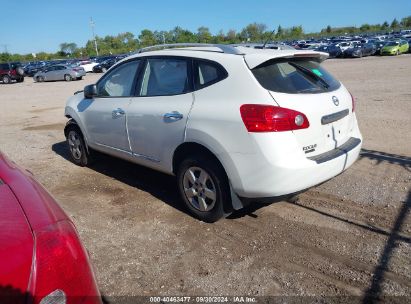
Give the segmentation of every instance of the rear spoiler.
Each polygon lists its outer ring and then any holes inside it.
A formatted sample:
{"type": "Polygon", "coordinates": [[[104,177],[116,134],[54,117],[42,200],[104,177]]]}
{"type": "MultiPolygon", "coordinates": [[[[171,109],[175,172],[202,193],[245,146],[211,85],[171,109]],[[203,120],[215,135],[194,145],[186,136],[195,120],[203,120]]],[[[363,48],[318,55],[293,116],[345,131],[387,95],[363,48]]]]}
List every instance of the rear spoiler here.
{"type": "Polygon", "coordinates": [[[256,53],[246,54],[244,57],[245,61],[250,69],[252,69],[270,60],[282,59],[305,58],[314,60],[320,62],[326,60],[329,56],[328,54],[323,52],[309,51],[298,51],[296,52],[282,52],[281,54],[277,54],[273,52],[272,54],[266,53],[256,53]]]}

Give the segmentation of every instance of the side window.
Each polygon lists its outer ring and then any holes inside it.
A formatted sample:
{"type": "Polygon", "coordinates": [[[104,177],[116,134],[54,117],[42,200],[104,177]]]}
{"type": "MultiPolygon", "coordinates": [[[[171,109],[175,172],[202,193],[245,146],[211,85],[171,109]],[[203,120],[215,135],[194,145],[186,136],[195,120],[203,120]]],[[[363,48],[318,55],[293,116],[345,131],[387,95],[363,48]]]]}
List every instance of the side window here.
{"type": "Polygon", "coordinates": [[[174,58],[148,58],[141,85],[140,96],[162,96],[184,94],[189,90],[188,61],[184,59],[174,58]]]}
{"type": "Polygon", "coordinates": [[[195,83],[196,89],[200,89],[206,87],[224,79],[228,76],[226,70],[220,65],[216,63],[208,61],[196,60],[194,73],[195,75],[195,83]]]}
{"type": "Polygon", "coordinates": [[[133,86],[134,80],[141,60],[134,60],[119,66],[113,70],[100,81],[97,85],[97,92],[99,96],[108,97],[127,97],[132,95],[133,91],[133,86]]]}

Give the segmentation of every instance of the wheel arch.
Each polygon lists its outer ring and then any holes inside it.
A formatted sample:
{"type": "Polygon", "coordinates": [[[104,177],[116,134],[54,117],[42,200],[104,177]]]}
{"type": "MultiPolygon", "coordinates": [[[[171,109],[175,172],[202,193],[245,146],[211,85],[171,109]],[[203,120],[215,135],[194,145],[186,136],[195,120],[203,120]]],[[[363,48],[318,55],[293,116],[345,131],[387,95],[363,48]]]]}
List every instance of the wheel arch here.
{"type": "Polygon", "coordinates": [[[68,114],[64,115],[69,119],[66,124],[64,128],[64,134],[66,138],[68,134],[68,130],[73,127],[75,127],[79,128],[79,129],[82,134],[86,147],[87,153],[90,153],[89,149],[90,149],[89,147],[87,138],[80,124],[78,124],[76,120],[68,114]]]}
{"type": "Polygon", "coordinates": [[[186,157],[198,154],[205,155],[209,157],[215,161],[222,169],[227,179],[230,192],[230,196],[231,200],[228,202],[224,202],[224,213],[230,213],[243,207],[243,205],[238,197],[233,190],[226,168],[223,163],[216,154],[212,152],[209,148],[199,143],[193,142],[184,142],[178,146],[175,150],[173,154],[172,165],[172,171],[176,176],[179,165],[186,157]]]}

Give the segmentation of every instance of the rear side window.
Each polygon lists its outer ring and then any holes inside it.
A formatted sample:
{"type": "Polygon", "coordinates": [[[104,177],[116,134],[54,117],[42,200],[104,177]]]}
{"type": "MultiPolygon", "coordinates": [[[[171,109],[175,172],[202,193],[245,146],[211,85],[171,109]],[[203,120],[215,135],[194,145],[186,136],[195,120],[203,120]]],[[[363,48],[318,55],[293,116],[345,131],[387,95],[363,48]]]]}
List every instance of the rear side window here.
{"type": "Polygon", "coordinates": [[[9,65],[7,64],[0,64],[0,69],[3,70],[8,70],[9,69],[9,65]]]}
{"type": "Polygon", "coordinates": [[[195,66],[194,64],[195,70],[194,74],[195,76],[195,83],[196,89],[200,89],[206,87],[224,79],[229,75],[222,66],[215,62],[199,60],[195,60],[195,66]]]}
{"type": "Polygon", "coordinates": [[[252,72],[261,85],[266,89],[271,91],[291,94],[304,93],[318,93],[334,91],[341,86],[340,82],[338,81],[315,61],[301,58],[302,59],[292,59],[270,60],[253,69],[252,72]]]}

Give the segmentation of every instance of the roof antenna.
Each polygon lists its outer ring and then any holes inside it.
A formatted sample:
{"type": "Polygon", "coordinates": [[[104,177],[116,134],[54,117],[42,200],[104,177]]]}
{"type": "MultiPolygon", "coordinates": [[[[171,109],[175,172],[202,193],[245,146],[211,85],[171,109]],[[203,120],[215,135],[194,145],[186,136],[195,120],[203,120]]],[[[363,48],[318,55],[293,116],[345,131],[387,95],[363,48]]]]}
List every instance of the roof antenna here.
{"type": "Polygon", "coordinates": [[[275,28],[270,34],[268,38],[265,42],[262,47],[262,49],[265,49],[266,44],[267,44],[272,37],[275,32],[275,28]]]}

